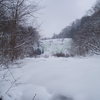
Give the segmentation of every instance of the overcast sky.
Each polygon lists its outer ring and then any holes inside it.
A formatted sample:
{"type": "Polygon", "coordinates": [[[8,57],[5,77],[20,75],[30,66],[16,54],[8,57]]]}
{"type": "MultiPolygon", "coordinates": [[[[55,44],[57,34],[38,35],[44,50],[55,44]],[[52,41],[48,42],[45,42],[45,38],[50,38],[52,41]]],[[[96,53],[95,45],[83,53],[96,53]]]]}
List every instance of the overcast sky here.
{"type": "Polygon", "coordinates": [[[62,29],[68,25],[73,21],[76,19],[80,18],[81,17],[86,14],[87,11],[92,7],[96,0],[40,0],[40,4],[42,8],[43,7],[43,9],[41,9],[40,13],[38,17],[39,23],[41,23],[41,32],[43,36],[52,36],[53,32],[54,33],[58,34],[62,29]]]}

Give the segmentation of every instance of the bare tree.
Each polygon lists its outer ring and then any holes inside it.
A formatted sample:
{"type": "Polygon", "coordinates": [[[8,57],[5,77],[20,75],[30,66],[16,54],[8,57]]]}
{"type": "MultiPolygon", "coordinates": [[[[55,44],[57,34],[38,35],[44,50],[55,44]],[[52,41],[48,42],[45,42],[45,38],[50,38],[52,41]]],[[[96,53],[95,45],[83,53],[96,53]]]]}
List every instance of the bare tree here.
{"type": "Polygon", "coordinates": [[[34,14],[38,9],[37,5],[35,3],[32,5],[31,5],[25,0],[0,0],[0,15],[3,15],[1,16],[0,17],[0,45],[1,43],[0,47],[0,51],[1,55],[0,56],[3,56],[0,58],[4,58],[3,60],[3,62],[5,58],[10,60],[11,61],[16,60],[14,59],[20,58],[21,53],[24,53],[21,51],[25,50],[23,49],[26,45],[28,46],[30,45],[32,47],[34,41],[37,41],[39,36],[38,32],[36,28],[27,26],[28,25],[23,25],[24,22],[28,20],[28,18],[33,17],[34,14]]]}

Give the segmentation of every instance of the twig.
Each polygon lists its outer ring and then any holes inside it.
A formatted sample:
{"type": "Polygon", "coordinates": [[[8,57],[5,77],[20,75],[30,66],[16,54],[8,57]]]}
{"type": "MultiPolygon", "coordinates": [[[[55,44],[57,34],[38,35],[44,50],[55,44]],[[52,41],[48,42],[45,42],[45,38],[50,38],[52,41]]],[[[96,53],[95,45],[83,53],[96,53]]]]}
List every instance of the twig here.
{"type": "Polygon", "coordinates": [[[13,86],[16,82],[16,79],[11,85],[7,91],[6,92],[7,95],[8,93],[13,86]]]}
{"type": "Polygon", "coordinates": [[[36,92],[33,98],[33,100],[35,100],[36,94],[36,92]]]}

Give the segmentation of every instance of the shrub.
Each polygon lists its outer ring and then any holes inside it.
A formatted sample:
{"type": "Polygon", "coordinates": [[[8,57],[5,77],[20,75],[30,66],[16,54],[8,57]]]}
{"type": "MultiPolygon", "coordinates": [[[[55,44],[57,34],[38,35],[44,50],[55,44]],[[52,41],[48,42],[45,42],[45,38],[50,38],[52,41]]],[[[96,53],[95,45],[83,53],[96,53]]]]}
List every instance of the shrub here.
{"type": "Polygon", "coordinates": [[[59,57],[70,57],[70,55],[69,54],[65,54],[61,52],[62,53],[57,53],[52,56],[59,57]]]}

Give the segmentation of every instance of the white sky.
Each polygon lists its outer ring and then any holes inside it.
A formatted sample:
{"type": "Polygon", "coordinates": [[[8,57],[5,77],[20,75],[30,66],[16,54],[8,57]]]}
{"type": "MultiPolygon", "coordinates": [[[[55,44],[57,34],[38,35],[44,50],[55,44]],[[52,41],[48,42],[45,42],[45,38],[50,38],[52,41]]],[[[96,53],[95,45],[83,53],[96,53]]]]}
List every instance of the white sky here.
{"type": "Polygon", "coordinates": [[[44,8],[40,10],[40,14],[38,16],[39,18],[38,19],[39,23],[42,23],[41,28],[41,32],[43,36],[52,36],[54,32],[55,33],[58,34],[59,32],[73,21],[76,19],[80,18],[81,17],[86,14],[87,11],[92,7],[96,0],[40,0],[40,3],[41,7],[45,7],[44,8]]]}

